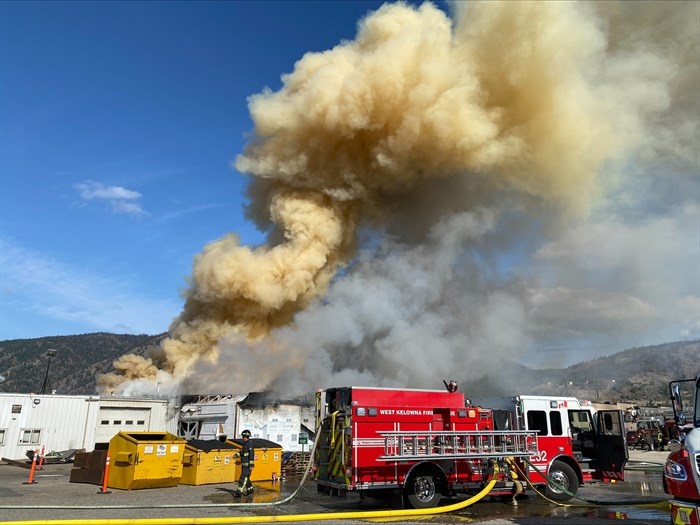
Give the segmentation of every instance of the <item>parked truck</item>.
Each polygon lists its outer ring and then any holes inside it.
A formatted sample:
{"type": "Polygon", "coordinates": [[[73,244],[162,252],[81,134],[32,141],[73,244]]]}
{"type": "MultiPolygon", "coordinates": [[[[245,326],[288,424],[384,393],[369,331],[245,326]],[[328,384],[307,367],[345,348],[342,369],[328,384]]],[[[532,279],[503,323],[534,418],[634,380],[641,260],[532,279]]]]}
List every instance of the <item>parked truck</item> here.
{"type": "Polygon", "coordinates": [[[664,418],[647,418],[637,420],[635,424],[635,428],[627,431],[627,444],[629,448],[639,448],[643,450],[663,450],[668,444],[674,434],[675,423],[672,419],[668,420],[664,418]]]}
{"type": "Polygon", "coordinates": [[[491,494],[512,496],[522,488],[525,479],[544,490],[550,498],[560,501],[569,500],[583,483],[619,481],[624,480],[624,466],[628,458],[622,410],[595,411],[591,406],[574,398],[533,396],[524,395],[480,400],[468,399],[458,391],[352,387],[341,387],[317,391],[316,410],[316,447],[313,460],[313,476],[319,491],[341,496],[350,491],[415,508],[431,508],[444,496],[478,493],[497,471],[497,483],[491,494]]]}
{"type": "Polygon", "coordinates": [[[670,502],[672,517],[672,523],[676,525],[700,525],[700,374],[694,379],[685,379],[671,382],[669,386],[676,424],[678,439],[673,439],[669,444],[669,453],[664,470],[664,489],[671,497],[670,502]],[[684,391],[693,402],[692,409],[686,396],[685,401],[689,405],[684,407],[684,391]]]}

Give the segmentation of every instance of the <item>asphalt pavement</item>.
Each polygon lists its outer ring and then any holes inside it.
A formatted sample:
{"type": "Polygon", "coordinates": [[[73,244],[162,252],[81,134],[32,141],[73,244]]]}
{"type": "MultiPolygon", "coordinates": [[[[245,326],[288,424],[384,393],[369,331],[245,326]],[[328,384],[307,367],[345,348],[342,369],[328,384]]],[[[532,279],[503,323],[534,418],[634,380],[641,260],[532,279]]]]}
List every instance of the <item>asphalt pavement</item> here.
{"type": "MultiPolygon", "coordinates": [[[[108,489],[105,494],[99,485],[69,482],[72,464],[46,465],[35,473],[33,483],[29,483],[29,469],[0,463],[0,524],[22,521],[33,521],[50,524],[63,520],[83,520],[90,524],[124,523],[130,519],[157,518],[160,524],[175,523],[230,523],[241,516],[259,523],[273,521],[275,516],[314,515],[308,522],[355,524],[368,523],[365,519],[334,519],[333,513],[385,510],[376,500],[362,500],[354,493],[340,499],[318,494],[314,483],[308,481],[300,487],[300,478],[289,478],[274,482],[257,482],[254,495],[240,499],[234,498],[235,483],[196,485],[181,485],[133,490],[108,489]],[[285,501],[295,492],[294,498],[285,501]]],[[[670,523],[668,505],[660,502],[666,498],[661,485],[661,468],[667,455],[665,451],[630,451],[630,460],[625,482],[612,485],[600,484],[580,488],[579,495],[610,504],[594,506],[577,505],[555,506],[532,493],[515,507],[500,499],[488,497],[476,504],[461,511],[424,518],[403,519],[396,517],[385,521],[395,523],[463,523],[497,525],[513,524],[522,525],[567,525],[601,524],[623,519],[630,525],[657,525],[670,523]],[[626,505],[633,499],[646,505],[626,505]]]]}

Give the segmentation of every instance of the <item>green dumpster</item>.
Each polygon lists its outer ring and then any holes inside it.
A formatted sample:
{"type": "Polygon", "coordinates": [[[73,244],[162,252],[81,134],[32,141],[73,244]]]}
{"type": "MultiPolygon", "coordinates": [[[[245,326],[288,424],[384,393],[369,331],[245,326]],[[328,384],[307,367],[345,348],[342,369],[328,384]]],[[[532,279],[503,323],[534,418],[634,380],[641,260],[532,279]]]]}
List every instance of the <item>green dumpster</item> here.
{"type": "Polygon", "coordinates": [[[120,432],[110,440],[108,452],[110,459],[110,463],[108,475],[108,487],[122,489],[134,489],[167,487],[177,485],[183,473],[183,455],[185,450],[186,440],[167,432],[120,432]]]}

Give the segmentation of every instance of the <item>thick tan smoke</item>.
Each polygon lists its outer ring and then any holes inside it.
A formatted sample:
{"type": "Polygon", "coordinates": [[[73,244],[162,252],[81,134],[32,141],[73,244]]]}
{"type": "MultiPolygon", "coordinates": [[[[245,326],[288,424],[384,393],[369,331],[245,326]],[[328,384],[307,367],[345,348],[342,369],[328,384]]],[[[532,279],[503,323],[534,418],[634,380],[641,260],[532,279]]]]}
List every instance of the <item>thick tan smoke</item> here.
{"type": "MultiPolygon", "coordinates": [[[[667,109],[664,80],[673,71],[656,56],[644,54],[646,68],[609,58],[605,20],[592,4],[568,2],[488,2],[458,3],[455,21],[428,2],[416,8],[399,3],[384,5],[359,23],[357,38],[325,52],[306,54],[284,78],[281,90],[253,95],[248,102],[255,127],[254,138],[235,162],[238,171],[252,175],[250,215],[268,218],[275,227],[266,245],[253,248],[242,246],[234,234],[210,244],[195,259],[192,279],[184,310],[171,326],[170,337],[163,344],[165,360],[157,365],[178,380],[185,379],[196,363],[219,361],[219,341],[224,337],[250,343],[262,340],[271,330],[292,323],[295,315],[324,294],[335,274],[354,256],[357,226],[381,224],[402,206],[402,197],[420,185],[457,176],[478,180],[480,194],[517,193],[567,212],[585,213],[605,183],[601,178],[608,164],[642,143],[647,116],[667,109]],[[625,89],[644,80],[645,97],[625,89]]],[[[131,355],[114,364],[121,373],[101,377],[101,388],[111,390],[133,377],[131,355]]],[[[472,207],[474,195],[463,195],[463,210],[472,207]]],[[[269,355],[273,357],[285,349],[273,348],[269,355]]]]}

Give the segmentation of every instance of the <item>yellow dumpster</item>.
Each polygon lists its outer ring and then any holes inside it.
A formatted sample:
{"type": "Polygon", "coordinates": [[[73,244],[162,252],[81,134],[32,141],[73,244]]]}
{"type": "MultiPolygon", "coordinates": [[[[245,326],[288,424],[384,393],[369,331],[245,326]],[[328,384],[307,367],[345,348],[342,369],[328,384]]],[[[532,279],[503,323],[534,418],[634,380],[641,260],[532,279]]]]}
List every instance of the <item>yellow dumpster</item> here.
{"type": "MultiPolygon", "coordinates": [[[[254,468],[250,477],[251,482],[271,480],[279,480],[281,477],[282,449],[281,445],[265,439],[255,438],[251,438],[255,450],[254,459],[254,468]]],[[[235,439],[226,441],[236,447],[236,453],[239,453],[243,446],[243,439],[235,439]]],[[[241,468],[240,459],[236,457],[234,467],[236,481],[240,476],[241,468]]]]}
{"type": "Polygon", "coordinates": [[[182,475],[183,467],[182,459],[185,450],[186,440],[166,432],[127,432],[121,431],[110,440],[109,447],[110,463],[108,477],[108,486],[112,488],[125,489],[134,489],[167,487],[177,485],[182,475]]]}
{"type": "Polygon", "coordinates": [[[227,483],[236,481],[237,477],[234,465],[234,456],[236,449],[232,444],[215,440],[188,440],[185,449],[183,460],[183,473],[179,483],[189,485],[199,485],[217,483],[227,483]]]}

